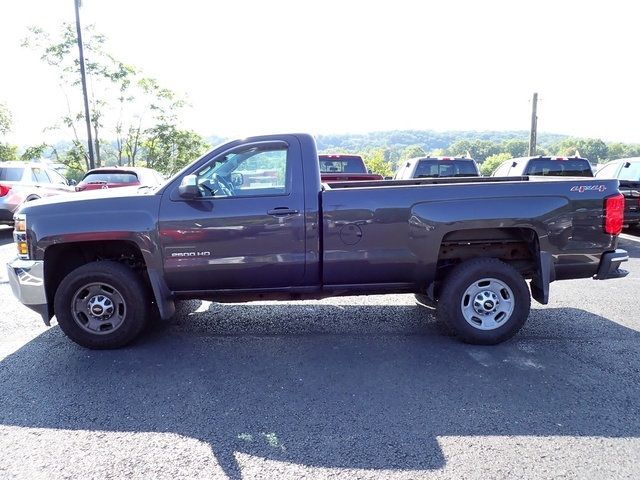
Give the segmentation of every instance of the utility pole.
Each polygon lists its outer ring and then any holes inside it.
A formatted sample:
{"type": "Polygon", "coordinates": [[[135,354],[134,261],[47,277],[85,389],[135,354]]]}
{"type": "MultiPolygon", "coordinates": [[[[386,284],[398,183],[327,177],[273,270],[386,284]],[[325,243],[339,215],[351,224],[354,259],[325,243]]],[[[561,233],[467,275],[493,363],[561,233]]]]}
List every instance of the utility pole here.
{"type": "Polygon", "coordinates": [[[529,156],[534,156],[536,151],[537,131],[537,106],[538,94],[534,92],[532,100],[532,104],[531,125],[529,143],[529,156]]]}
{"type": "Polygon", "coordinates": [[[91,169],[95,168],[95,162],[91,128],[91,122],[87,90],[85,64],[79,12],[81,0],[74,0],[76,24],[78,49],[79,49],[79,60],[81,77],[81,81],[83,92],[85,116],[87,132],[87,136],[89,160],[89,168],[91,169]]]}

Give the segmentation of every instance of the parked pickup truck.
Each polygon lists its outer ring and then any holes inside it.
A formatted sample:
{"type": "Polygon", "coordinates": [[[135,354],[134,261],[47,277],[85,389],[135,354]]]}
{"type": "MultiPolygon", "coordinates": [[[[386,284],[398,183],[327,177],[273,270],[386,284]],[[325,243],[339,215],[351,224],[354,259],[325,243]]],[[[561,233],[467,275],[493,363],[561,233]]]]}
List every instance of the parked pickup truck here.
{"type": "Polygon", "coordinates": [[[444,156],[434,157],[413,158],[408,160],[401,165],[393,178],[399,180],[415,178],[433,178],[456,177],[477,177],[481,175],[477,164],[474,159],[466,157],[448,157],[444,156]]]}
{"type": "Polygon", "coordinates": [[[630,227],[638,227],[640,224],[640,157],[618,159],[608,162],[601,167],[595,175],[599,178],[615,178],[619,180],[620,184],[619,188],[625,199],[624,224],[630,227]]]}
{"type": "Polygon", "coordinates": [[[74,341],[89,348],[112,348],[127,344],[139,335],[150,318],[170,319],[178,299],[208,299],[221,302],[275,299],[287,300],[363,294],[416,293],[437,307],[437,314],[463,341],[478,344],[497,344],[515,335],[529,315],[531,294],[539,303],[547,304],[551,281],[582,278],[608,279],[627,275],[618,266],[629,258],[626,251],[617,248],[617,237],[621,230],[624,201],[615,179],[475,178],[422,179],[321,184],[315,141],[306,133],[255,137],[223,144],[184,169],[159,188],[129,187],[54,198],[26,204],[15,217],[15,238],[19,256],[7,266],[11,287],[21,302],[40,313],[47,326],[54,314],[63,332],[74,341]]]}
{"type": "Polygon", "coordinates": [[[366,181],[377,180],[383,180],[382,176],[378,174],[370,173],[367,169],[363,159],[360,155],[344,154],[323,154],[319,156],[320,173],[322,182],[366,181]]]}

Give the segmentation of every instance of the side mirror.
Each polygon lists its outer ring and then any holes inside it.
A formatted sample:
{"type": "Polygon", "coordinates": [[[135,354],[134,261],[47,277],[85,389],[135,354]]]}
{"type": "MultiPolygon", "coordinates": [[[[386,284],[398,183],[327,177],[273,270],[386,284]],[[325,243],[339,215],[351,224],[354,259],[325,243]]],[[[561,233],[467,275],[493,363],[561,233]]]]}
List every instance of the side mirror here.
{"type": "Polygon", "coordinates": [[[193,174],[186,176],[182,178],[179,188],[179,195],[183,198],[192,199],[198,197],[200,194],[197,183],[197,176],[193,174]]]}
{"type": "Polygon", "coordinates": [[[77,181],[75,179],[71,179],[68,183],[68,185],[73,186],[77,185],[77,181]]]}

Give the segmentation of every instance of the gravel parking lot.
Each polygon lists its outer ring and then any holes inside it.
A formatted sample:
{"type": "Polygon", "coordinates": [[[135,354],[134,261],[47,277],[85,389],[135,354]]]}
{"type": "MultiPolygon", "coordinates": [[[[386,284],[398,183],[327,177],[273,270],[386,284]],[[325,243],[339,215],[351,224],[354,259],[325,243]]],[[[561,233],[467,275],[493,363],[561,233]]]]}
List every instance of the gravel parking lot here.
{"type": "MultiPolygon", "coordinates": [[[[2,268],[0,278],[0,478],[262,478],[266,479],[331,478],[639,478],[640,458],[640,237],[625,236],[620,245],[631,253],[629,278],[601,282],[585,280],[554,283],[549,306],[534,305],[528,324],[514,340],[495,347],[476,347],[457,343],[435,320],[432,310],[417,306],[412,295],[349,297],[319,301],[225,305],[198,301],[182,303],[173,322],[154,326],[144,338],[131,347],[115,351],[87,351],[66,340],[57,326],[45,328],[38,316],[14,300],[2,268]]],[[[10,229],[0,230],[0,264],[14,256],[10,229]]]]}

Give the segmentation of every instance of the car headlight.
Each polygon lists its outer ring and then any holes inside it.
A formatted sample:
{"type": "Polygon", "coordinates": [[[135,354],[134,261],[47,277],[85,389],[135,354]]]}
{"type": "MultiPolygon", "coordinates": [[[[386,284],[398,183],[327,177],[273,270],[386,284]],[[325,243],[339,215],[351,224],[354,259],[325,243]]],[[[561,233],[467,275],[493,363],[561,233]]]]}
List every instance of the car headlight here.
{"type": "Polygon", "coordinates": [[[14,239],[16,244],[19,257],[23,259],[29,259],[29,250],[27,232],[27,225],[26,216],[23,214],[19,214],[14,217],[14,239]]]}

